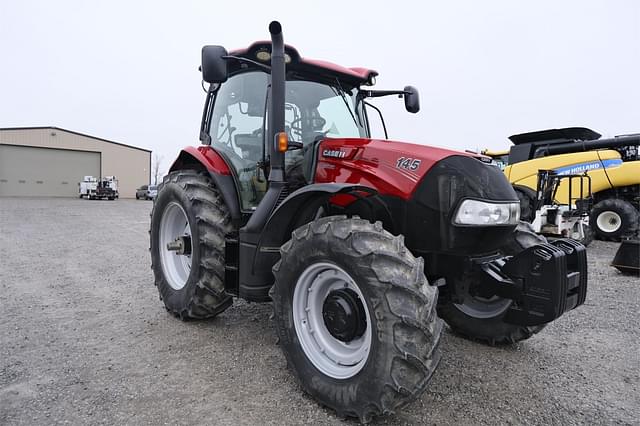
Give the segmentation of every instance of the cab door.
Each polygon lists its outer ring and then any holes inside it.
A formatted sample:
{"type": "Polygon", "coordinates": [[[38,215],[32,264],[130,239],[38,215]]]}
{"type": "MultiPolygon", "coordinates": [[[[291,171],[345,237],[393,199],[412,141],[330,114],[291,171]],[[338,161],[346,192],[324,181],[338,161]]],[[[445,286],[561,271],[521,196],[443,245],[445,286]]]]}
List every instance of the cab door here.
{"type": "Polygon", "coordinates": [[[265,112],[268,83],[268,75],[261,71],[253,71],[231,76],[216,92],[210,126],[211,146],[226,158],[233,171],[236,181],[241,208],[244,212],[254,210],[262,199],[267,189],[267,180],[260,165],[265,157],[265,112]]]}

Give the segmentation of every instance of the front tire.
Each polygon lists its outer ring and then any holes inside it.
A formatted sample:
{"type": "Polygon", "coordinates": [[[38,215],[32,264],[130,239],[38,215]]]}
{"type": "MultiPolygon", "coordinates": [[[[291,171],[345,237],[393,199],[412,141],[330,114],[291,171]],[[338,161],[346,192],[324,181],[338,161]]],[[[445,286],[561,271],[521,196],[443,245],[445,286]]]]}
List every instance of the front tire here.
{"type": "MultiPolygon", "coordinates": [[[[511,304],[511,300],[496,296],[490,297],[478,295],[473,286],[482,284],[468,283],[467,293],[461,303],[455,303],[452,299],[448,285],[441,289],[441,295],[438,306],[438,314],[449,326],[455,333],[472,340],[479,341],[491,345],[512,344],[529,338],[542,330],[546,326],[522,326],[508,323],[503,320],[511,304]]],[[[535,233],[530,224],[521,221],[502,251],[508,255],[514,255],[529,247],[546,242],[545,238],[535,233]]]]}
{"type": "Polygon", "coordinates": [[[183,319],[201,319],[214,317],[229,307],[233,299],[224,292],[225,236],[233,231],[228,210],[214,185],[205,173],[191,170],[185,170],[172,173],[165,177],[161,185],[151,213],[150,248],[155,284],[168,311],[183,319]],[[168,245],[177,243],[183,248],[169,250],[168,245]]]}
{"type": "Polygon", "coordinates": [[[423,271],[423,260],[414,258],[405,246],[402,237],[394,237],[383,229],[380,223],[372,224],[365,220],[331,216],[316,220],[295,230],[291,239],[281,247],[281,259],[274,267],[275,283],[271,292],[280,342],[289,366],[293,370],[305,391],[342,416],[354,416],[367,423],[374,415],[390,413],[414,399],[424,390],[440,359],[438,348],[442,324],[435,312],[437,289],[428,284],[423,271]]]}
{"type": "Polygon", "coordinates": [[[621,199],[609,198],[601,201],[594,205],[591,211],[590,218],[590,225],[600,239],[614,241],[620,241],[622,236],[629,235],[634,235],[638,228],[640,219],[638,211],[630,202],[621,199]]]}

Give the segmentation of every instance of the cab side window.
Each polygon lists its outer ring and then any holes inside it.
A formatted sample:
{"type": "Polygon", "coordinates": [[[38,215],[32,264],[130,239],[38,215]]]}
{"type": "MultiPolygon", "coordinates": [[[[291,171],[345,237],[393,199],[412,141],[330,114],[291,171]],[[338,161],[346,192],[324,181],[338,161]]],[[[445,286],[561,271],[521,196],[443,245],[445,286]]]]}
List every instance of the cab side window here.
{"type": "Polygon", "coordinates": [[[262,72],[257,71],[235,75],[222,85],[215,96],[215,101],[212,113],[210,132],[213,146],[229,160],[237,178],[242,210],[254,210],[266,192],[266,179],[261,169],[257,166],[263,155],[263,151],[265,112],[265,104],[267,93],[268,75],[262,72]]]}

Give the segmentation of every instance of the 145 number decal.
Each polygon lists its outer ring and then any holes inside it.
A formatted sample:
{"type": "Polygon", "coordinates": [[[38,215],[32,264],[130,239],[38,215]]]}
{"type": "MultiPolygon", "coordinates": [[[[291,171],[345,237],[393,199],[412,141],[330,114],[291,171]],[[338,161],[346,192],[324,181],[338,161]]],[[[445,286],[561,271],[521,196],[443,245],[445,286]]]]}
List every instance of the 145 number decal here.
{"type": "Polygon", "coordinates": [[[398,161],[397,162],[396,167],[398,168],[405,169],[413,171],[417,171],[420,166],[422,160],[404,157],[401,157],[396,160],[398,161]]]}

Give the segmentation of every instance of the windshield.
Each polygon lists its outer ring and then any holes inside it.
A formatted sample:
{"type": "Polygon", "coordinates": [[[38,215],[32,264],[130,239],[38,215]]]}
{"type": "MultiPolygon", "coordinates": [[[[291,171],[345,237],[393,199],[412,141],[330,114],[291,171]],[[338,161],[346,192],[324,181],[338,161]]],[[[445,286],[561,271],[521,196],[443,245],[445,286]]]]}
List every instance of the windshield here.
{"type": "MultiPolygon", "coordinates": [[[[285,107],[285,128],[291,141],[308,144],[320,137],[343,138],[368,137],[366,122],[361,102],[357,102],[357,89],[343,90],[338,81],[333,85],[301,80],[290,80],[286,82],[285,107]]],[[[255,162],[263,156],[263,125],[269,121],[265,110],[268,81],[268,75],[261,72],[250,72],[236,75],[223,84],[217,92],[211,120],[210,133],[213,145],[231,154],[233,160],[249,160],[255,162]]],[[[240,163],[236,167],[244,167],[240,163]]]]}
{"type": "Polygon", "coordinates": [[[366,126],[361,107],[357,103],[356,90],[344,91],[336,81],[336,87],[309,81],[287,81],[286,86],[285,119],[285,127],[292,141],[308,144],[320,137],[345,138],[367,137],[366,126]]]}
{"type": "Polygon", "coordinates": [[[506,155],[497,156],[493,156],[492,161],[502,170],[504,170],[508,164],[509,154],[504,154],[506,155]]]}

